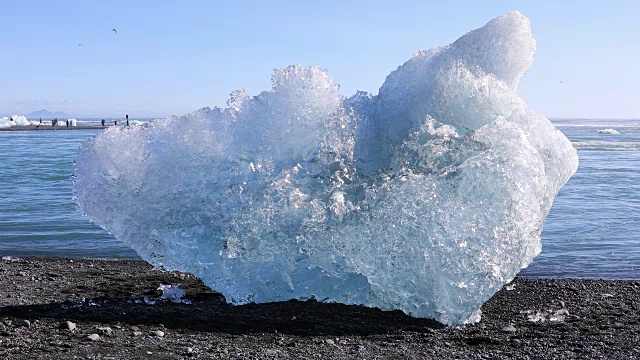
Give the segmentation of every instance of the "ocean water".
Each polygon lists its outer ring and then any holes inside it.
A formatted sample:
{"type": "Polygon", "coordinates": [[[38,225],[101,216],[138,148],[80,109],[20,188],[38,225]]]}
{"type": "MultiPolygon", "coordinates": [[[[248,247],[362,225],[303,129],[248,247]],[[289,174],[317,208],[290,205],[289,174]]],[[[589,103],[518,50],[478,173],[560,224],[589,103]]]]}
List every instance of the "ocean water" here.
{"type": "MultiPolygon", "coordinates": [[[[556,125],[572,142],[578,150],[580,165],[577,172],[560,192],[547,219],[542,236],[543,250],[531,266],[520,273],[524,276],[596,278],[621,279],[640,279],[640,120],[554,119],[556,125]],[[619,134],[607,134],[606,128],[616,130],[619,134]]],[[[122,244],[107,232],[78,213],[73,201],[70,178],[77,150],[81,142],[96,134],[100,130],[80,130],[76,131],[50,131],[0,132],[0,229],[0,255],[25,256],[29,255],[112,258],[137,258],[135,252],[122,244]]]]}
{"type": "Polygon", "coordinates": [[[30,131],[0,132],[0,255],[17,255],[88,257],[100,257],[104,258],[121,257],[133,258],[137,256],[134,251],[124,246],[107,232],[91,222],[76,211],[76,206],[72,199],[72,188],[70,180],[77,151],[81,142],[102,130],[78,130],[76,131],[30,131]]]}
{"type": "Polygon", "coordinates": [[[560,191],[546,220],[542,237],[542,252],[530,266],[520,274],[527,276],[625,279],[640,279],[640,120],[629,120],[567,119],[552,121],[571,141],[578,151],[580,162],[577,172],[560,191]],[[620,135],[600,133],[608,129],[616,130],[620,135]]]}

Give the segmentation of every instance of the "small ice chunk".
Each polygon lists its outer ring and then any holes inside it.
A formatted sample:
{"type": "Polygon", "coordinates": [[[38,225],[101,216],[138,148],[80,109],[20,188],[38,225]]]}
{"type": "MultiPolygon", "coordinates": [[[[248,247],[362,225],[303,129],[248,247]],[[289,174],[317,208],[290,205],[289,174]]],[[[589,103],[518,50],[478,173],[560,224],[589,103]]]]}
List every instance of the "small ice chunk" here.
{"type": "Polygon", "coordinates": [[[171,301],[175,303],[181,303],[184,295],[184,290],[180,289],[181,284],[174,283],[169,285],[160,284],[158,290],[161,290],[163,293],[159,299],[171,301]]]}
{"type": "Polygon", "coordinates": [[[506,288],[507,291],[511,291],[515,289],[516,285],[517,284],[512,284],[514,283],[507,285],[506,288]]]}
{"type": "Polygon", "coordinates": [[[599,129],[596,131],[600,134],[616,135],[620,135],[620,132],[616,130],[611,128],[606,128],[608,129],[599,129]]]}
{"type": "Polygon", "coordinates": [[[86,299],[84,296],[82,299],[82,303],[86,304],[87,305],[92,307],[96,307],[100,305],[97,303],[92,299],[86,299]]]}
{"type": "Polygon", "coordinates": [[[556,322],[563,322],[569,314],[569,312],[565,309],[561,309],[554,312],[553,313],[549,318],[549,321],[556,322]]]}
{"type": "Polygon", "coordinates": [[[528,321],[533,322],[547,322],[545,321],[554,322],[561,322],[565,321],[566,317],[569,316],[569,312],[565,309],[553,310],[549,309],[544,311],[537,311],[529,310],[525,311],[528,321]]]}
{"type": "Polygon", "coordinates": [[[156,303],[156,301],[151,298],[145,296],[143,300],[147,305],[155,305],[156,303]]]}
{"type": "Polygon", "coordinates": [[[546,319],[545,318],[544,314],[540,311],[527,310],[526,312],[528,321],[533,322],[542,322],[546,319]]]}

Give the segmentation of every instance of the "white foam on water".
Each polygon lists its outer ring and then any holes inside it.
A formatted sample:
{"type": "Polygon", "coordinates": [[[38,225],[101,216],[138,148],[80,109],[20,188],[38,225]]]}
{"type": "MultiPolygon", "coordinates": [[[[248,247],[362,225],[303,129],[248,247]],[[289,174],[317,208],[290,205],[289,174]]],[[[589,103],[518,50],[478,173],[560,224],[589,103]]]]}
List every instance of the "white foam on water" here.
{"type": "Polygon", "coordinates": [[[588,141],[576,141],[572,142],[574,147],[579,150],[595,150],[606,151],[610,150],[625,151],[635,151],[640,150],[640,143],[631,141],[615,141],[593,140],[588,141]]]}

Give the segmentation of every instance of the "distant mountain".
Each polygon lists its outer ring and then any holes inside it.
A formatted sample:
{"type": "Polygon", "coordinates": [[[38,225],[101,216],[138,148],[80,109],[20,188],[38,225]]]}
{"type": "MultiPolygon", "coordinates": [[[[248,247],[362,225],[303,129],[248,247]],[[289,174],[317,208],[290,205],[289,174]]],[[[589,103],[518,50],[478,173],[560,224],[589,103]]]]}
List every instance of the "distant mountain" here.
{"type": "Polygon", "coordinates": [[[51,118],[57,118],[66,119],[71,117],[65,112],[61,111],[55,112],[51,112],[47,110],[43,109],[41,110],[32,112],[25,115],[26,119],[35,119],[42,118],[46,119],[51,118]]]}

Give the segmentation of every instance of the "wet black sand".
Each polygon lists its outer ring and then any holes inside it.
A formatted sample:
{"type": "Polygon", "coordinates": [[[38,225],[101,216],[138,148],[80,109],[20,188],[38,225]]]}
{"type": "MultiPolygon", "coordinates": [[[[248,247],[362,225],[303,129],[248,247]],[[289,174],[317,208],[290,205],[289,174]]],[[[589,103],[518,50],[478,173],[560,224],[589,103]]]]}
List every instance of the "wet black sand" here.
{"type": "Polygon", "coordinates": [[[640,359],[640,282],[560,279],[515,279],[513,290],[503,289],[483,306],[483,318],[480,323],[459,328],[447,328],[427,319],[414,319],[397,311],[387,312],[363,307],[293,301],[235,307],[226,304],[220,296],[208,289],[192,275],[156,270],[144,262],[130,261],[29,258],[16,261],[0,260],[0,359],[175,359],[184,358],[207,359],[260,359],[264,358],[301,359],[504,359],[640,359]],[[157,302],[151,306],[142,300],[160,296],[159,284],[180,283],[192,305],[157,302]],[[547,314],[551,311],[565,315],[563,321],[530,321],[529,316],[537,311],[547,314]],[[67,320],[78,326],[75,330],[60,329],[67,320]],[[87,340],[86,335],[99,334],[96,341],[87,340]]]}

